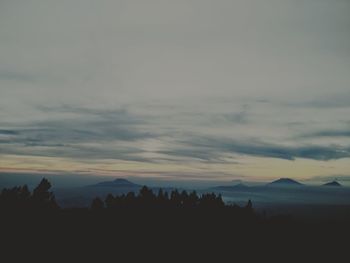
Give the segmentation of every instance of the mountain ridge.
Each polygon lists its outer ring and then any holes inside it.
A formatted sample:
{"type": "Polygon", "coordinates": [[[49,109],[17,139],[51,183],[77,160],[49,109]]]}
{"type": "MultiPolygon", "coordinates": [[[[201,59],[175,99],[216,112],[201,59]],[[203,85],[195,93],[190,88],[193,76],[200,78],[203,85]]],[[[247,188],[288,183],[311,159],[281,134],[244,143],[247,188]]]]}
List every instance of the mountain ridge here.
{"type": "Polygon", "coordinates": [[[340,183],[335,180],[330,182],[329,182],[322,185],[323,186],[328,186],[337,187],[341,187],[342,185],[340,183]]]}
{"type": "Polygon", "coordinates": [[[101,182],[91,185],[87,186],[90,187],[141,187],[141,185],[136,184],[126,179],[121,178],[117,178],[111,181],[105,181],[101,182]]]}
{"type": "Polygon", "coordinates": [[[303,184],[297,181],[290,178],[281,178],[279,179],[278,179],[274,181],[267,184],[267,186],[302,186],[303,184]]]}

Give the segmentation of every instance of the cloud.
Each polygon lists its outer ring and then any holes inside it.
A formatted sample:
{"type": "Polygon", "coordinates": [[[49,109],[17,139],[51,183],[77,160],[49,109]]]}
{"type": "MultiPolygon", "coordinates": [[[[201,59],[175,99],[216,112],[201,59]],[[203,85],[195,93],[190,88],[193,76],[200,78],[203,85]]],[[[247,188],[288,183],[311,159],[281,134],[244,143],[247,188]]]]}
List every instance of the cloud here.
{"type": "Polygon", "coordinates": [[[39,156],[62,157],[97,159],[115,159],[135,161],[146,161],[146,159],[136,155],[144,151],[140,148],[135,146],[138,141],[145,140],[158,137],[159,135],[151,131],[147,131],[143,125],[145,120],[129,113],[127,110],[115,110],[111,111],[77,108],[65,106],[61,108],[43,108],[42,110],[48,111],[55,116],[52,120],[46,120],[15,124],[9,129],[0,129],[0,135],[12,135],[0,137],[0,153],[5,154],[30,155],[39,156]],[[74,113],[73,116],[63,118],[59,115],[63,113],[74,113]]]}
{"type": "Polygon", "coordinates": [[[75,108],[71,106],[66,106],[58,108],[41,107],[42,110],[53,114],[68,113],[76,113],[68,117],[60,116],[54,118],[40,121],[34,121],[27,123],[14,124],[14,127],[10,130],[0,130],[0,134],[9,134],[17,136],[2,140],[2,143],[41,143],[75,143],[101,141],[110,141],[115,140],[132,141],[141,139],[157,137],[157,135],[147,131],[143,130],[141,126],[145,123],[144,119],[129,113],[127,110],[100,110],[80,108],[75,108]]]}
{"type": "Polygon", "coordinates": [[[30,74],[24,73],[15,72],[9,71],[0,71],[0,80],[8,81],[12,81],[27,82],[35,82],[39,79],[35,76],[30,74]]]}
{"type": "Polygon", "coordinates": [[[112,121],[120,125],[124,125],[139,124],[145,123],[144,117],[142,116],[131,114],[127,109],[122,107],[117,109],[110,109],[85,107],[73,106],[68,104],[64,104],[59,106],[54,107],[50,106],[51,107],[45,106],[36,106],[37,109],[43,112],[47,112],[55,114],[64,114],[66,113],[73,114],[81,119],[87,118],[89,120],[112,121]]]}
{"type": "Polygon", "coordinates": [[[16,135],[19,133],[17,131],[13,130],[0,130],[0,135],[16,135]]]}
{"type": "Polygon", "coordinates": [[[178,157],[196,159],[203,161],[212,161],[219,162],[221,153],[212,151],[206,151],[205,149],[196,147],[191,148],[184,148],[176,147],[173,149],[158,151],[157,153],[163,154],[174,157],[178,157]]]}
{"type": "Polygon", "coordinates": [[[350,130],[346,129],[335,130],[335,129],[333,130],[327,130],[317,131],[305,134],[302,134],[298,136],[300,137],[307,138],[324,137],[350,137],[350,130]]]}
{"type": "Polygon", "coordinates": [[[77,120],[75,121],[54,121],[35,123],[38,127],[44,127],[42,128],[27,128],[15,130],[12,134],[18,136],[0,139],[0,143],[9,143],[38,144],[42,143],[47,144],[47,143],[54,144],[60,143],[64,144],[71,143],[94,142],[103,142],[116,140],[129,141],[134,141],[147,138],[153,138],[158,136],[149,132],[138,131],[137,128],[134,129],[130,127],[120,126],[117,124],[110,124],[103,122],[82,122],[77,120]]]}
{"type": "MultiPolygon", "coordinates": [[[[54,118],[45,120],[22,123],[0,130],[0,134],[5,135],[0,138],[1,149],[0,153],[9,154],[77,158],[82,159],[114,159],[147,162],[177,162],[200,161],[216,163],[234,162],[233,155],[242,155],[292,160],[301,158],[325,161],[350,157],[350,147],[335,145],[324,146],[312,144],[301,144],[296,141],[291,146],[287,146],[280,142],[269,143],[261,139],[252,139],[245,136],[235,136],[231,138],[213,133],[206,135],[200,133],[190,133],[187,129],[193,129],[197,124],[187,127],[171,130],[162,131],[162,125],[168,125],[167,118],[159,113],[157,118],[146,115],[133,114],[125,108],[113,109],[100,109],[77,107],[70,105],[64,105],[60,107],[38,107],[39,111],[47,112],[54,118]],[[160,145],[155,148],[141,145],[148,140],[157,140],[160,145]]],[[[347,131],[339,130],[312,132],[307,136],[314,137],[321,136],[341,136],[348,135],[347,131]]],[[[245,122],[247,106],[244,106],[242,110],[237,113],[240,117],[234,119],[239,123],[245,122]]],[[[201,114],[201,118],[205,120],[205,114],[201,114]]]]}
{"type": "Polygon", "coordinates": [[[249,106],[248,104],[244,104],[241,108],[241,109],[235,112],[225,113],[215,115],[215,118],[212,120],[218,123],[238,124],[246,124],[248,123],[249,115],[249,106]]]}
{"type": "Polygon", "coordinates": [[[330,95],[325,98],[317,100],[313,100],[307,103],[308,106],[318,108],[349,108],[350,106],[350,96],[348,92],[347,93],[333,94],[330,95]]]}
{"type": "MultiPolygon", "coordinates": [[[[334,145],[326,146],[311,145],[291,146],[285,146],[278,144],[265,143],[258,140],[253,140],[247,141],[245,140],[237,141],[229,139],[202,137],[194,137],[182,143],[188,147],[192,147],[197,150],[185,151],[188,155],[194,158],[201,158],[202,154],[196,154],[204,152],[207,159],[215,159],[219,155],[226,153],[263,157],[267,157],[290,160],[294,160],[297,158],[302,158],[325,161],[350,157],[350,147],[343,147],[334,145]]],[[[183,153],[183,149],[170,151],[168,154],[178,155],[183,153]]]]}
{"type": "Polygon", "coordinates": [[[135,147],[122,145],[118,145],[118,143],[108,144],[99,143],[96,145],[86,145],[78,143],[72,144],[57,144],[41,142],[39,143],[27,143],[23,144],[19,143],[10,143],[7,145],[3,145],[0,149],[0,154],[4,154],[30,156],[72,158],[78,160],[82,160],[86,159],[89,160],[112,159],[128,161],[148,162],[152,162],[151,159],[142,157],[143,150],[135,147]]]}
{"type": "Polygon", "coordinates": [[[301,1],[253,0],[253,4],[246,1],[207,0],[149,1],[72,1],[7,1],[1,5],[0,50],[1,55],[0,78],[0,150],[1,154],[52,156],[93,160],[104,158],[170,163],[206,162],[210,163],[233,162],[236,155],[243,155],[293,160],[299,158],[318,160],[329,160],[349,157],[348,139],[350,133],[342,128],[350,113],[349,80],[349,56],[350,38],[348,32],[350,1],[342,1],[326,4],[329,0],[301,1]]]}
{"type": "Polygon", "coordinates": [[[349,183],[350,183],[350,175],[346,174],[333,174],[335,175],[330,175],[314,176],[305,180],[305,181],[316,182],[329,182],[335,180],[342,182],[349,183]]]}

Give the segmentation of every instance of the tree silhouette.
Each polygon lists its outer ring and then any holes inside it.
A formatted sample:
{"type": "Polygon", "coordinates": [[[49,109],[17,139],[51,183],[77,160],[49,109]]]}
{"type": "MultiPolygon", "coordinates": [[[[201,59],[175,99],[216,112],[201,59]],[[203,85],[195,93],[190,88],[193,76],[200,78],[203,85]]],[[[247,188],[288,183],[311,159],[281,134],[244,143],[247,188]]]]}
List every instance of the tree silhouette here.
{"type": "Polygon", "coordinates": [[[225,205],[222,199],[221,195],[217,196],[216,197],[215,193],[206,193],[208,194],[203,194],[199,201],[199,205],[202,207],[207,208],[221,208],[225,205]]]}
{"type": "Polygon", "coordinates": [[[176,189],[172,191],[170,195],[170,204],[174,207],[179,207],[181,202],[180,194],[179,193],[177,189],[176,189]]]}
{"type": "Polygon", "coordinates": [[[128,192],[124,198],[125,202],[125,205],[126,207],[135,206],[137,205],[136,198],[136,196],[134,192],[129,192],[129,194],[128,192]]]}
{"type": "Polygon", "coordinates": [[[188,198],[189,206],[192,207],[196,207],[198,204],[199,199],[197,194],[196,191],[192,191],[194,192],[191,192],[188,198]]]}
{"type": "Polygon", "coordinates": [[[42,211],[45,210],[51,210],[59,208],[55,200],[54,194],[49,191],[51,185],[47,179],[43,178],[37,187],[34,189],[32,195],[31,193],[26,185],[19,187],[14,187],[11,189],[3,189],[0,195],[0,206],[2,209],[19,210],[25,210],[34,209],[42,211]]]}
{"type": "Polygon", "coordinates": [[[29,200],[31,196],[31,194],[27,186],[28,185],[24,185],[20,190],[20,199],[23,200],[29,200]]]}
{"type": "Polygon", "coordinates": [[[104,204],[102,200],[100,198],[96,197],[97,198],[94,198],[91,205],[91,209],[94,210],[100,210],[104,208],[104,204]]]}
{"type": "Polygon", "coordinates": [[[156,200],[156,196],[154,195],[153,191],[146,186],[143,186],[140,191],[139,194],[139,199],[144,206],[150,206],[154,205],[154,201],[156,200]]]}
{"type": "Polygon", "coordinates": [[[168,193],[164,193],[162,189],[160,188],[158,192],[157,199],[157,205],[160,207],[165,207],[167,203],[168,199],[168,198],[164,195],[168,193]]]}
{"type": "Polygon", "coordinates": [[[115,199],[112,194],[108,194],[105,200],[106,208],[111,209],[115,207],[115,199]]]}
{"type": "Polygon", "coordinates": [[[56,203],[54,194],[53,193],[49,191],[51,187],[51,185],[49,181],[45,178],[43,178],[37,187],[33,190],[32,199],[32,203],[35,208],[42,209],[53,209],[58,207],[57,203],[56,203]]]}
{"type": "Polygon", "coordinates": [[[252,211],[253,209],[252,201],[249,199],[246,206],[245,207],[247,210],[252,211]]]}
{"type": "MultiPolygon", "coordinates": [[[[115,196],[109,193],[103,201],[98,197],[92,200],[89,211],[93,211],[100,214],[103,209],[108,209],[108,214],[112,214],[121,209],[123,210],[127,209],[129,211],[124,211],[127,216],[140,213],[148,213],[147,209],[152,209],[152,214],[159,215],[164,211],[169,209],[177,214],[181,215],[188,212],[189,210],[210,212],[215,209],[216,213],[228,213],[242,219],[255,218],[251,200],[248,201],[245,207],[240,207],[236,205],[226,205],[223,201],[221,196],[214,193],[205,193],[200,196],[194,191],[190,193],[184,190],[180,192],[175,189],[169,193],[160,188],[156,196],[148,186],[143,186],[137,195],[133,192],[115,196]]],[[[33,209],[39,216],[41,211],[64,211],[68,211],[78,215],[81,211],[77,208],[72,210],[60,209],[56,203],[54,194],[50,192],[51,186],[50,182],[44,177],[31,193],[26,185],[19,187],[14,187],[10,189],[3,189],[0,194],[0,210],[11,211],[24,211],[31,212],[33,209]]],[[[193,215],[192,213],[187,215],[193,215]]]]}

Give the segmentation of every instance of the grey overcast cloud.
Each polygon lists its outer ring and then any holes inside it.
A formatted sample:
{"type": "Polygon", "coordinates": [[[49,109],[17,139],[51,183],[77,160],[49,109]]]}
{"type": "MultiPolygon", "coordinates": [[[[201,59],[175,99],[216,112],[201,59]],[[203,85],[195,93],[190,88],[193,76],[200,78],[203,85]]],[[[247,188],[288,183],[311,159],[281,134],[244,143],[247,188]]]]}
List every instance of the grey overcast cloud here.
{"type": "Polygon", "coordinates": [[[53,1],[49,0],[2,0],[0,4],[0,172],[16,171],[78,173],[82,171],[93,174],[148,176],[153,173],[156,179],[171,174],[173,180],[179,179],[226,180],[241,179],[257,181],[288,176],[304,180],[349,177],[350,167],[350,0],[310,0],[304,1],[282,0],[215,0],[179,0],[175,1],[135,0],[98,1],[86,0],[53,1]]]}

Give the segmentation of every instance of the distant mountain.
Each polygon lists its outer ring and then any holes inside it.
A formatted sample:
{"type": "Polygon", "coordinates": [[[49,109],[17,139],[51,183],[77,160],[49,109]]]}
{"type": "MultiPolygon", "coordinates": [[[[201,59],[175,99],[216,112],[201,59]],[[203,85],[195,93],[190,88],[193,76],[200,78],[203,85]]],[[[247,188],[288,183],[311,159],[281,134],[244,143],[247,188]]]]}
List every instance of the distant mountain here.
{"type": "Polygon", "coordinates": [[[71,188],[66,188],[56,189],[55,192],[56,197],[59,204],[64,207],[78,207],[76,206],[84,207],[88,207],[92,201],[96,197],[100,197],[103,201],[109,193],[115,196],[119,196],[131,192],[138,193],[142,186],[129,181],[125,179],[118,178],[114,180],[108,181],[104,181],[94,184],[81,187],[71,188]]]}
{"type": "Polygon", "coordinates": [[[140,187],[140,185],[133,183],[125,179],[121,179],[119,178],[112,181],[106,181],[98,183],[93,185],[89,185],[89,187],[126,187],[130,188],[135,187],[140,187]]]}
{"type": "Polygon", "coordinates": [[[271,186],[299,186],[303,185],[299,182],[295,180],[288,178],[281,178],[268,184],[266,185],[271,186]]]}
{"type": "Polygon", "coordinates": [[[325,186],[339,187],[342,186],[339,182],[335,181],[331,181],[333,182],[329,182],[322,185],[325,186]]]}

